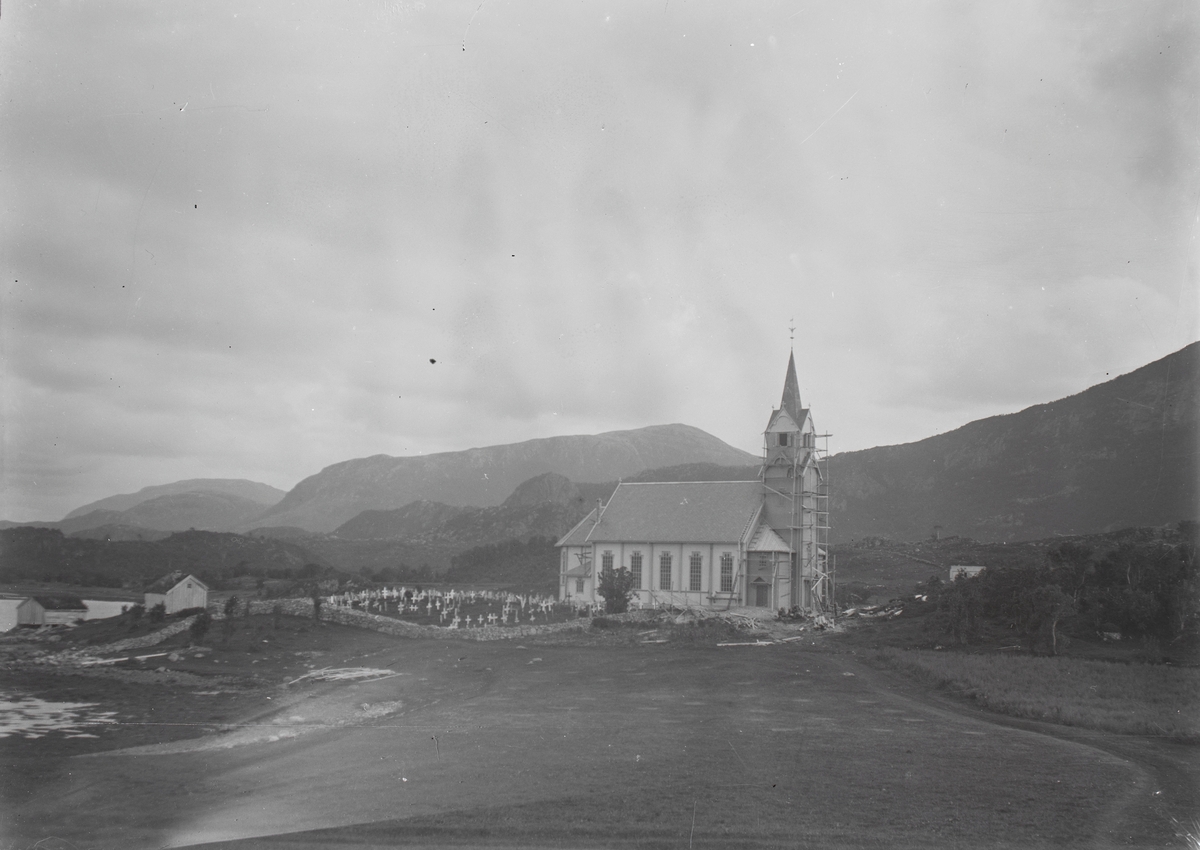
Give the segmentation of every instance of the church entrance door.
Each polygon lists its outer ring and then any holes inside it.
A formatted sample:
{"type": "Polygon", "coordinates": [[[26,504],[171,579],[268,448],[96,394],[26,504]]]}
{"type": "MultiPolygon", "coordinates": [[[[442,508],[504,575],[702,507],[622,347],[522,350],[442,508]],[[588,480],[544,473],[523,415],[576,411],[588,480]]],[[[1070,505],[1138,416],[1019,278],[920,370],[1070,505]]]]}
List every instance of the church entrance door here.
{"type": "Polygon", "coordinates": [[[770,603],[769,598],[769,593],[770,589],[768,585],[764,584],[758,584],[754,585],[755,592],[754,607],[768,607],[770,603]]]}

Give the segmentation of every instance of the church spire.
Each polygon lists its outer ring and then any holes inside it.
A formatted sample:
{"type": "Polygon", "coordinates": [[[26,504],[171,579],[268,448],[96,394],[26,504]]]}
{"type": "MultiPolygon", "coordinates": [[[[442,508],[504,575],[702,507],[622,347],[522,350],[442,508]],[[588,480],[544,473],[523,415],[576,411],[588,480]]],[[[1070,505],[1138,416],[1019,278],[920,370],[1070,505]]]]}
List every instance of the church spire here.
{"type": "Polygon", "coordinates": [[[793,352],[789,355],[789,359],[781,403],[781,409],[787,412],[798,424],[800,420],[798,412],[802,407],[793,352]]]}

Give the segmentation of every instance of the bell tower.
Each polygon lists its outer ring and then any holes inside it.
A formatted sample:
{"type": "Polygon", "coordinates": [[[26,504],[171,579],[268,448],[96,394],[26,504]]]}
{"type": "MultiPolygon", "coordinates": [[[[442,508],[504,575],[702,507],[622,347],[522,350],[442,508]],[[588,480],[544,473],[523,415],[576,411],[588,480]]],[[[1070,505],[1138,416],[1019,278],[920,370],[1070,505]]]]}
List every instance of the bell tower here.
{"type": "Polygon", "coordinates": [[[825,463],[827,452],[819,448],[810,410],[802,405],[793,350],[790,354],[780,406],[773,410],[764,433],[763,461],[760,473],[763,491],[765,521],[790,548],[789,603],[813,614],[823,612],[832,602],[832,591],[826,567],[828,520],[828,487],[825,463]]]}

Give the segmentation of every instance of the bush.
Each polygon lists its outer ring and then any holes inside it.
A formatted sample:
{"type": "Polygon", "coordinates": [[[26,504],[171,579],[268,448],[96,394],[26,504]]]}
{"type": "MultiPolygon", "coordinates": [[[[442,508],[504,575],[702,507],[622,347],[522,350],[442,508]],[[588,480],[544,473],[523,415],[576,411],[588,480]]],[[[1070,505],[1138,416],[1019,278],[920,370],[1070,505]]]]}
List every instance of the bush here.
{"type": "Polygon", "coordinates": [[[189,631],[193,644],[199,643],[207,634],[212,623],[212,616],[206,611],[201,611],[195,618],[189,628],[189,631]]]}
{"type": "Polygon", "coordinates": [[[618,569],[608,567],[600,571],[597,593],[605,599],[605,612],[609,614],[619,614],[628,612],[629,602],[635,590],[635,582],[632,573],[626,568],[622,567],[618,569]]]}
{"type": "Polygon", "coordinates": [[[160,602],[150,608],[148,612],[148,620],[152,623],[162,623],[166,617],[166,612],[165,603],[160,602]]]}

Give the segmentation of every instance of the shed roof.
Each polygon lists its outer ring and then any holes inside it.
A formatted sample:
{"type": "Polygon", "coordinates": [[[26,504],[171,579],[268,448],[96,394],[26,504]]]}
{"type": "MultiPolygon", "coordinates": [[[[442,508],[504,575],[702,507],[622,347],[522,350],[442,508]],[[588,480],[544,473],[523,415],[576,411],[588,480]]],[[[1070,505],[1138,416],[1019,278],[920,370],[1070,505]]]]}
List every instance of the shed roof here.
{"type": "Polygon", "coordinates": [[[743,539],[762,507],[762,488],[758,481],[733,481],[729,482],[653,482],[620,484],[601,512],[598,524],[592,515],[569,534],[560,545],[573,545],[582,536],[581,542],[644,542],[737,543],[743,539]]]}
{"type": "Polygon", "coordinates": [[[87,606],[79,597],[68,595],[37,595],[30,597],[46,610],[87,611],[87,606]]]}
{"type": "Polygon", "coordinates": [[[185,574],[180,571],[175,571],[162,577],[154,582],[146,588],[146,592],[151,593],[166,593],[186,579],[190,579],[204,590],[208,590],[207,586],[193,575],[185,574]]]}

